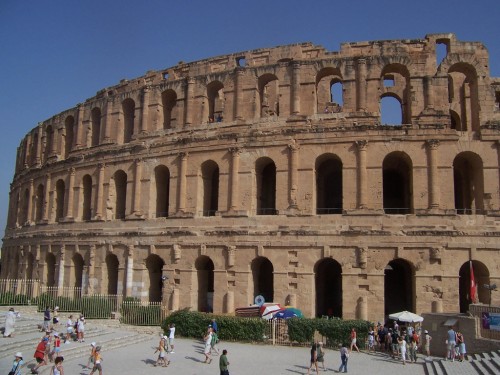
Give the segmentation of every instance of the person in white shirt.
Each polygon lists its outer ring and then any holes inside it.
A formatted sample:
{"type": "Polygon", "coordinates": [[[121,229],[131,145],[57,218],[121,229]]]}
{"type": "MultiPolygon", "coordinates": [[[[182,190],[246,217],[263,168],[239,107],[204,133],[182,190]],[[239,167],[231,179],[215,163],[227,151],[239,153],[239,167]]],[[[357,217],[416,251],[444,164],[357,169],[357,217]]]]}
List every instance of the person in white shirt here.
{"type": "Polygon", "coordinates": [[[168,338],[168,342],[170,347],[170,352],[171,354],[175,353],[174,351],[174,347],[175,329],[175,324],[173,323],[170,324],[170,329],[168,338]]]}

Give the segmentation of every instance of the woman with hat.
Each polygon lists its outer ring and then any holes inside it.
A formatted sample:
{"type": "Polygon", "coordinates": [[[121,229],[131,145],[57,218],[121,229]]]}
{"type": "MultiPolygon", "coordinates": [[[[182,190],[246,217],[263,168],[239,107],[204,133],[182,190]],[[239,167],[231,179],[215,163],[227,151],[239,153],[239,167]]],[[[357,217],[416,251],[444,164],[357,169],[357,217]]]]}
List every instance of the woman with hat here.
{"type": "Polygon", "coordinates": [[[14,359],[11,371],[10,370],[9,375],[20,375],[21,373],[21,368],[24,362],[23,361],[23,356],[21,352],[17,352],[15,355],[15,359],[14,359]]]}

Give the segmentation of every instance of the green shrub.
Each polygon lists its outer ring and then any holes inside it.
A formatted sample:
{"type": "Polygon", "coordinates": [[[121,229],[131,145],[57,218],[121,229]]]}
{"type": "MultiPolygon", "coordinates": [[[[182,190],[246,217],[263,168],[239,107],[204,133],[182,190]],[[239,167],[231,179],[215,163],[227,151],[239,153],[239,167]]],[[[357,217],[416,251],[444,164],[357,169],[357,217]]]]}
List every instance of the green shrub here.
{"type": "Polygon", "coordinates": [[[316,319],[298,318],[292,318],[287,320],[288,332],[289,338],[291,342],[295,341],[301,343],[312,342],[313,340],[314,333],[316,329],[316,319]]]}
{"type": "Polygon", "coordinates": [[[21,294],[17,294],[17,295],[11,292],[7,292],[0,294],[0,305],[4,306],[9,305],[28,305],[29,300],[28,296],[21,294]]]}

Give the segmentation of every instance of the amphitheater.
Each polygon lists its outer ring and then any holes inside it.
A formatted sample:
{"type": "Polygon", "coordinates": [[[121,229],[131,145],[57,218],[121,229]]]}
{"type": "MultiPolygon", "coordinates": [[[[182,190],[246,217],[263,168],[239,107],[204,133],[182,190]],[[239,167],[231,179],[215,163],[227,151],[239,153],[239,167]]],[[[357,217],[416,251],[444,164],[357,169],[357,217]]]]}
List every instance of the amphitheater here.
{"type": "Polygon", "coordinates": [[[380,320],[399,309],[420,312],[465,312],[469,304],[470,263],[474,272],[480,303],[500,305],[500,295],[483,287],[500,282],[500,78],[490,77],[488,53],[483,43],[458,41],[454,34],[430,34],[423,39],[343,43],[338,51],[329,52],[319,45],[305,43],[251,50],[178,65],[104,88],[93,97],[38,124],[20,142],[10,194],[8,221],[2,251],[1,279],[37,279],[42,285],[81,287],[86,293],[117,294],[149,301],[161,301],[172,310],[187,308],[226,314],[253,303],[255,297],[301,308],[305,315],[380,320]],[[401,120],[395,124],[382,122],[385,100],[396,101],[401,120]],[[441,59],[436,54],[441,47],[445,52],[441,59]]]}

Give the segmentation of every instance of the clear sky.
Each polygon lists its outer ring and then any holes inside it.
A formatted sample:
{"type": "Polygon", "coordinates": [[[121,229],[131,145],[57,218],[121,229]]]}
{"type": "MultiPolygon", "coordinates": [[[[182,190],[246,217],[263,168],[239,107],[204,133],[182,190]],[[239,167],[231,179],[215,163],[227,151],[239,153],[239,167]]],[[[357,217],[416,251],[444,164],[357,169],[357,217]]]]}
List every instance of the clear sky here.
{"type": "Polygon", "coordinates": [[[461,41],[483,41],[490,53],[490,71],[492,76],[500,77],[500,0],[354,0],[246,0],[181,0],[177,1],[159,0],[0,0],[0,236],[2,237],[6,222],[10,185],[12,180],[17,148],[25,134],[39,123],[93,96],[101,89],[118,83],[121,79],[141,76],[148,70],[158,70],[176,65],[181,60],[188,62],[224,54],[259,48],[310,41],[333,51],[338,50],[341,42],[349,42],[371,40],[424,38],[426,34],[454,32],[461,41]]]}

